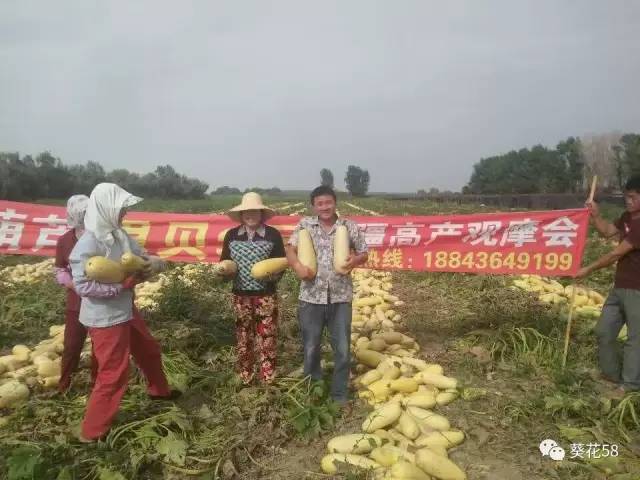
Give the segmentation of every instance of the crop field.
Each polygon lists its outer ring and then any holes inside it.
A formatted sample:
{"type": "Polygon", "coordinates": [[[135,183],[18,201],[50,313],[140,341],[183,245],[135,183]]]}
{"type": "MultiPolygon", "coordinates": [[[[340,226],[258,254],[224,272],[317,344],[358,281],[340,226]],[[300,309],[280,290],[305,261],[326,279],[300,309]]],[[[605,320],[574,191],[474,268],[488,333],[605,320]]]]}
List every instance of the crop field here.
{"type": "MultiPolygon", "coordinates": [[[[630,394],[620,401],[607,398],[609,387],[599,380],[594,326],[603,300],[613,281],[613,269],[602,270],[580,284],[581,310],[576,310],[567,365],[561,368],[570,279],[406,272],[385,273],[360,270],[353,274],[356,287],[352,333],[352,378],[353,410],[341,410],[328,400],[327,382],[314,383],[302,376],[301,340],[296,316],[298,280],[288,271],[279,284],[280,310],[277,377],[274,385],[243,387],[234,370],[234,320],[230,305],[229,284],[218,279],[210,265],[174,265],[158,279],[137,288],[137,302],[162,349],[164,369],[172,386],[184,392],[176,402],[153,402],[148,399],[143,379],[132,363],[130,385],[113,428],[105,440],[88,446],[75,440],[90,388],[87,352],[69,393],[60,396],[52,387],[55,377],[32,363],[34,350],[49,352],[52,365],[61,351],[59,325],[64,323],[64,292],[53,280],[51,260],[21,256],[0,256],[0,357],[12,355],[16,364],[0,375],[0,478],[9,480],[250,479],[348,479],[593,480],[640,480],[640,394],[630,394]],[[2,387],[10,382],[22,383],[28,392],[20,402],[3,404],[2,387]],[[565,459],[556,461],[540,453],[539,444],[550,438],[566,451],[565,459]],[[344,454],[357,448],[361,456],[349,457],[344,454]],[[585,453],[599,445],[599,456],[585,453]]],[[[423,215],[495,211],[490,207],[368,198],[339,198],[340,215],[423,215]]],[[[144,201],[139,209],[188,213],[220,213],[239,202],[240,196],[221,196],[199,201],[144,201]]],[[[272,196],[264,200],[283,214],[310,214],[306,197],[272,196]]],[[[591,233],[583,263],[592,261],[612,247],[591,233]]],[[[323,352],[328,382],[331,369],[331,352],[327,342],[323,352]]]]}

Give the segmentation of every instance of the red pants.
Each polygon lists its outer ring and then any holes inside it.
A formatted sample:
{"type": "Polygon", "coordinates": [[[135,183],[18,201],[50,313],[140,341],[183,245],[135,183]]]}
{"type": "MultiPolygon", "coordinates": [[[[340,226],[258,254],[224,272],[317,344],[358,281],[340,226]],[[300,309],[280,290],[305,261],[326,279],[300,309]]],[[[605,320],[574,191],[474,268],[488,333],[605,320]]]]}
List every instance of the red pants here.
{"type": "Polygon", "coordinates": [[[134,310],[134,316],[130,321],[106,328],[88,328],[98,365],[98,371],[96,381],[90,396],[82,425],[82,435],[88,439],[95,439],[103,436],[110,428],[128,384],[129,356],[131,355],[146,378],[148,385],[148,394],[156,396],[169,396],[170,390],[162,368],[160,346],[150,333],[139,313],[134,310]]]}
{"type": "MultiPolygon", "coordinates": [[[[59,384],[59,390],[63,392],[67,391],[70,385],[72,374],[77,370],[82,350],[86,339],[87,333],[86,327],[79,322],[79,311],[65,311],[64,347],[61,364],[61,376],[59,384]]],[[[97,362],[95,356],[92,351],[91,372],[92,382],[95,383],[97,372],[97,362]]]]}
{"type": "Polygon", "coordinates": [[[244,383],[248,384],[254,379],[255,359],[255,351],[257,346],[259,361],[259,379],[266,383],[272,382],[275,376],[277,349],[277,331],[278,309],[277,297],[275,295],[251,296],[233,295],[233,304],[236,317],[237,357],[239,374],[244,383]]]}

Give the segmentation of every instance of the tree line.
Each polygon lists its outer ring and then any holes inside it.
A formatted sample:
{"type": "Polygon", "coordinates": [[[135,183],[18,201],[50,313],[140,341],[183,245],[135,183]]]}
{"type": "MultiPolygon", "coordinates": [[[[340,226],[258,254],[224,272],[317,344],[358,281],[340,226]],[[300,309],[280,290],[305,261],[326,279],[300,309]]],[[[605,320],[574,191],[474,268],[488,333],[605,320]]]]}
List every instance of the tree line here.
{"type": "MultiPolygon", "coordinates": [[[[370,177],[369,171],[361,168],[361,167],[353,165],[349,165],[345,174],[344,180],[347,192],[354,196],[362,197],[366,195],[369,189],[370,177]]],[[[334,188],[334,177],[332,171],[324,167],[320,172],[321,181],[321,185],[334,188]]]]}
{"type": "Polygon", "coordinates": [[[583,192],[589,188],[591,178],[597,174],[599,178],[599,189],[609,193],[622,190],[625,183],[631,175],[640,174],[640,135],[632,134],[609,133],[589,136],[583,139],[572,137],[560,142],[552,149],[540,145],[482,159],[474,165],[470,181],[463,189],[463,193],[494,194],[574,193],[583,192]]]}
{"type": "Polygon", "coordinates": [[[66,198],[74,194],[89,194],[96,184],[103,182],[112,182],[140,196],[171,199],[197,199],[204,198],[209,187],[207,183],[186,176],[177,172],[170,165],[158,166],[152,173],[140,174],[123,169],[117,169],[107,172],[102,165],[96,162],[88,162],[84,165],[64,165],[62,161],[48,152],[41,153],[34,157],[27,155],[21,157],[18,153],[0,152],[0,199],[23,201],[46,198],[66,198]]]}

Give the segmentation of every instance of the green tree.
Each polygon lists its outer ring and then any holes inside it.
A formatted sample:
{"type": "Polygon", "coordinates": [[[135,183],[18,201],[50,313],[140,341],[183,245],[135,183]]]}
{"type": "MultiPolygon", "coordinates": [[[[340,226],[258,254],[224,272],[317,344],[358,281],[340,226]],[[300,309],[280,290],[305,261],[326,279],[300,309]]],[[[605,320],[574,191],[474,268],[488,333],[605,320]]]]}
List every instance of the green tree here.
{"type": "Polygon", "coordinates": [[[636,134],[626,134],[621,137],[619,146],[613,148],[616,154],[616,163],[620,165],[618,170],[620,171],[619,179],[621,190],[630,176],[640,174],[640,135],[636,134]]]}
{"type": "Polygon", "coordinates": [[[522,149],[518,151],[512,151],[506,154],[482,159],[475,166],[469,184],[469,189],[472,193],[493,194],[522,193],[557,193],[570,191],[570,181],[567,174],[568,167],[566,161],[557,150],[550,150],[538,144],[531,149],[522,149]]]}
{"type": "Polygon", "coordinates": [[[96,162],[89,162],[84,165],[65,166],[60,159],[45,151],[34,158],[28,155],[21,158],[18,153],[8,152],[0,152],[0,198],[12,200],[30,200],[42,198],[64,198],[77,193],[89,194],[96,184],[106,181],[116,183],[135,194],[149,197],[164,198],[180,198],[193,199],[204,198],[209,185],[201,181],[178,173],[169,165],[158,167],[155,172],[142,175],[123,169],[116,169],[107,174],[102,166],[96,162]]]}
{"type": "Polygon", "coordinates": [[[72,165],[69,170],[74,179],[74,189],[76,194],[84,194],[89,195],[95,186],[98,184],[106,181],[106,173],[103,167],[97,162],[90,161],[85,165],[72,165]]]}
{"type": "Polygon", "coordinates": [[[321,185],[323,186],[327,186],[331,188],[334,188],[334,178],[333,173],[328,169],[324,168],[320,171],[321,181],[321,185]]]}
{"type": "Polygon", "coordinates": [[[583,185],[585,172],[585,160],[583,154],[583,149],[579,138],[570,137],[566,140],[561,142],[557,145],[556,149],[566,164],[568,177],[567,182],[571,193],[578,193],[583,189],[583,185]]]}
{"type": "Polygon", "coordinates": [[[354,196],[365,196],[368,191],[370,180],[369,172],[357,166],[349,165],[344,180],[349,193],[354,196]]]}
{"type": "Polygon", "coordinates": [[[237,194],[241,194],[241,192],[238,188],[234,187],[230,187],[225,185],[225,186],[218,187],[212,194],[215,195],[226,195],[237,194]]]}
{"type": "Polygon", "coordinates": [[[127,169],[114,169],[107,174],[107,181],[113,183],[117,184],[126,190],[132,192],[139,192],[141,186],[140,175],[136,173],[128,171],[127,169]]]}

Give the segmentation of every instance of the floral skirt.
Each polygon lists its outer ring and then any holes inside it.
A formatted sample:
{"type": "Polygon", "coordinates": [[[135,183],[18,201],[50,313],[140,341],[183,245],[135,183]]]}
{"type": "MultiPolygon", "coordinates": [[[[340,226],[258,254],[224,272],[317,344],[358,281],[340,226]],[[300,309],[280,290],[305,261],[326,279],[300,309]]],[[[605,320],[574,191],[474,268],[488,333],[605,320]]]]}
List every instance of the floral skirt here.
{"type": "Polygon", "coordinates": [[[233,295],[233,305],[236,318],[237,357],[239,374],[243,381],[248,384],[252,381],[255,375],[255,361],[257,355],[259,364],[259,379],[263,382],[268,383],[272,382],[275,376],[277,349],[277,334],[278,304],[276,295],[253,296],[243,295],[233,295]]]}

